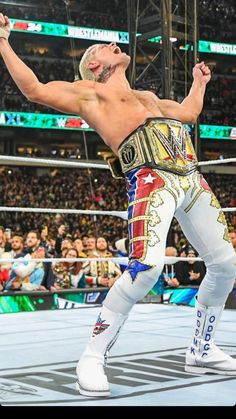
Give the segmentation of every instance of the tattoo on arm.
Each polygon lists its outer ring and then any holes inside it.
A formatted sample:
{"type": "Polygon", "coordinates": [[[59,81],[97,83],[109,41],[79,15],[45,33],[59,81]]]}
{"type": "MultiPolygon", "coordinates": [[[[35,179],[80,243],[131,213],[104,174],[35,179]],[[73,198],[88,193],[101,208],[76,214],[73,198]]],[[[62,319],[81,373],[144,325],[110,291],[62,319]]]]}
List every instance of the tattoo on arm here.
{"type": "Polygon", "coordinates": [[[103,83],[107,83],[106,82],[111,76],[114,72],[115,71],[115,67],[112,67],[110,64],[109,66],[105,66],[102,71],[98,77],[97,82],[103,83]]]}

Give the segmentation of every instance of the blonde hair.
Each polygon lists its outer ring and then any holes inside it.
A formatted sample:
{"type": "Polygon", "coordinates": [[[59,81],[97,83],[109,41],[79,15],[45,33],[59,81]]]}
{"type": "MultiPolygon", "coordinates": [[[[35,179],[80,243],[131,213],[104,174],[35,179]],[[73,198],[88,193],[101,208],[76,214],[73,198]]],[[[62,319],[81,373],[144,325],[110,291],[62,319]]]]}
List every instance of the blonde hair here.
{"type": "Polygon", "coordinates": [[[95,44],[91,46],[86,50],[81,59],[80,62],[79,68],[82,79],[89,80],[95,80],[95,76],[93,72],[88,68],[88,64],[93,54],[93,52],[92,52],[96,46],[101,45],[99,44],[95,44]]]}

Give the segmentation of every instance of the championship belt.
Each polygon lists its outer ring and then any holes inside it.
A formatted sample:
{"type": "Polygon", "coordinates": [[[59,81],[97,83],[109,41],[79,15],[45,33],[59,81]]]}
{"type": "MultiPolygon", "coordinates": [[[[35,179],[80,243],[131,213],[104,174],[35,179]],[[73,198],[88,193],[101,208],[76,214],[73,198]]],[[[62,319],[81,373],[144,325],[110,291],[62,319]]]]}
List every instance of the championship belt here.
{"type": "Polygon", "coordinates": [[[186,175],[195,170],[198,164],[197,158],[192,144],[190,136],[186,128],[180,121],[167,118],[148,118],[144,124],[140,126],[129,136],[123,141],[119,148],[118,153],[122,171],[125,175],[132,170],[144,167],[150,167],[156,169],[160,169],[175,173],[179,175],[186,175]]]}
{"type": "Polygon", "coordinates": [[[104,157],[106,161],[107,162],[113,178],[118,179],[124,179],[124,175],[122,171],[121,164],[119,159],[116,155],[111,152],[109,152],[109,154],[104,157]]]}

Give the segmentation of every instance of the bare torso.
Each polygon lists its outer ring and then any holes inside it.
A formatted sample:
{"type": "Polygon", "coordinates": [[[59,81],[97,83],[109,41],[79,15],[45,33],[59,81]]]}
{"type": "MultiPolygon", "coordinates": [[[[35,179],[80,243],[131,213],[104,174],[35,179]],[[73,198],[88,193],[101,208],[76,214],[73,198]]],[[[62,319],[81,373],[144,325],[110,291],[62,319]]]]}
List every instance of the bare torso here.
{"type": "Polygon", "coordinates": [[[159,117],[163,116],[158,106],[158,99],[153,93],[149,92],[132,90],[130,89],[110,86],[97,83],[95,84],[96,100],[89,100],[83,101],[80,114],[86,121],[102,138],[107,145],[116,153],[123,140],[134,130],[140,125],[145,122],[146,118],[153,117],[159,117]]]}

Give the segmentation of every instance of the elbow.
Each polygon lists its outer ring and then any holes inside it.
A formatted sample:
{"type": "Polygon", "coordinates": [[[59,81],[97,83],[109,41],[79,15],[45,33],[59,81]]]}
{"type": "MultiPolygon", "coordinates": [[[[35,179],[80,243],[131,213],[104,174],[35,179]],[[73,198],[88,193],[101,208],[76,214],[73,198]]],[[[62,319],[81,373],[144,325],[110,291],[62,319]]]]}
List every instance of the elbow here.
{"type": "Polygon", "coordinates": [[[189,114],[187,119],[189,120],[187,121],[185,121],[189,124],[196,124],[198,120],[199,114],[198,112],[193,112],[195,111],[192,112],[189,114]]]}
{"type": "Polygon", "coordinates": [[[198,120],[200,114],[201,114],[203,106],[202,105],[202,104],[198,106],[195,107],[197,108],[192,109],[191,115],[192,119],[191,123],[196,124],[198,120]]]}
{"type": "Polygon", "coordinates": [[[37,85],[35,86],[36,85],[32,86],[31,87],[31,88],[27,90],[24,94],[28,101],[33,102],[40,102],[41,96],[41,89],[39,89],[37,85]]]}
{"type": "Polygon", "coordinates": [[[37,96],[36,92],[32,91],[28,92],[25,95],[26,99],[31,102],[37,102],[35,103],[39,102],[39,99],[40,101],[38,94],[37,96]]]}
{"type": "Polygon", "coordinates": [[[200,115],[196,114],[193,114],[191,118],[191,119],[190,123],[195,124],[197,123],[198,117],[200,115]]]}
{"type": "Polygon", "coordinates": [[[33,96],[34,95],[29,94],[25,95],[26,99],[30,102],[36,102],[35,97],[33,96]]]}

